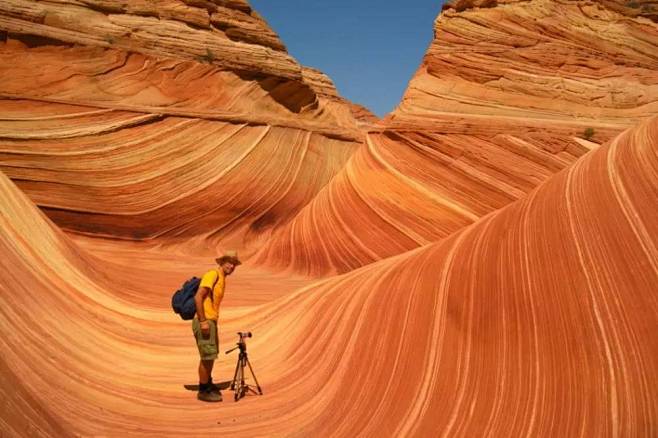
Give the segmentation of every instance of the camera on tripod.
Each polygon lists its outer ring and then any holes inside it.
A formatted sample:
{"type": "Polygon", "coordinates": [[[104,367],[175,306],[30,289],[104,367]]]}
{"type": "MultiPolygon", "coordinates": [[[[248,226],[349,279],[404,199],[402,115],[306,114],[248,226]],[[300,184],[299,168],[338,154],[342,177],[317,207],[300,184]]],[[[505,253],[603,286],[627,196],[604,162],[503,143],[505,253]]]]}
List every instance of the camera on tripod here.
{"type": "Polygon", "coordinates": [[[237,349],[240,351],[237,362],[234,377],[230,387],[230,389],[235,391],[234,398],[236,402],[245,395],[247,391],[256,392],[251,386],[245,383],[245,366],[248,366],[255,381],[258,394],[262,395],[263,393],[261,388],[259,385],[247,354],[246,338],[252,338],[252,332],[238,332],[239,340],[238,338],[237,346],[230,350],[226,351],[226,355],[237,349]]]}

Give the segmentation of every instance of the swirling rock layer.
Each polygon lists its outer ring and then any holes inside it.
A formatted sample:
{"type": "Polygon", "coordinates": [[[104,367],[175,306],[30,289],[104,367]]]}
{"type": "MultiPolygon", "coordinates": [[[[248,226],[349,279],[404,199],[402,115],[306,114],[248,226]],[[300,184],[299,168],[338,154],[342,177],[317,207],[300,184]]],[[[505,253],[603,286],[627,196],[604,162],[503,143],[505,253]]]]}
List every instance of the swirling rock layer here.
{"type": "Polygon", "coordinates": [[[161,237],[210,236],[202,246],[224,244],[241,246],[293,216],[338,171],[362,138],[351,106],[336,94],[332,83],[317,71],[297,81],[265,74],[231,70],[208,62],[196,62],[123,51],[119,44],[109,48],[42,44],[31,47],[24,36],[10,36],[0,47],[0,58],[4,64],[0,106],[0,167],[60,225],[69,230],[139,240],[161,237]],[[18,57],[28,60],[23,63],[11,62],[18,57]]]}
{"type": "Polygon", "coordinates": [[[658,25],[644,16],[618,2],[532,1],[457,2],[436,20],[434,40],[398,108],[369,133],[368,139],[330,186],[280,232],[258,256],[261,262],[309,273],[343,272],[445,237],[527,193],[551,175],[640,120],[658,112],[658,25]],[[332,233],[331,242],[323,237],[332,233]]]}
{"type": "MultiPolygon", "coordinates": [[[[292,59],[277,36],[244,0],[123,1],[105,0],[36,1],[10,0],[0,5],[0,432],[1,436],[167,436],[224,434],[230,436],[657,436],[658,413],[657,366],[658,284],[658,118],[648,119],[658,108],[657,26],[652,2],[512,0],[453,2],[436,22],[436,38],[398,109],[383,121],[340,97],[329,77],[292,59]],[[213,266],[213,257],[224,248],[239,248],[244,262],[230,279],[221,312],[220,349],[230,349],[237,331],[253,330],[249,353],[264,394],[217,405],[200,404],[182,385],[196,383],[198,358],[191,331],[169,308],[170,296],[184,280],[213,266]]],[[[232,377],[236,357],[222,355],[214,371],[216,383],[232,377]]]]}
{"type": "Polygon", "coordinates": [[[151,55],[193,60],[203,58],[206,62],[234,70],[268,74],[291,79],[301,79],[301,68],[285,51],[285,47],[259,16],[253,13],[246,2],[224,5],[211,2],[184,2],[176,0],[168,0],[127,2],[111,0],[93,1],[61,1],[43,2],[20,0],[5,0],[0,16],[0,28],[8,32],[25,35],[35,35],[67,43],[103,47],[112,47],[151,55]]]}
{"type": "Polygon", "coordinates": [[[62,106],[60,116],[53,116],[53,105],[48,105],[49,117],[33,117],[27,108],[39,107],[20,101],[6,101],[5,115],[14,107],[18,109],[2,123],[7,129],[1,155],[6,173],[59,224],[71,230],[135,239],[141,239],[167,235],[171,237],[220,234],[226,239],[234,233],[230,229],[257,232],[295,214],[338,170],[353,149],[352,143],[328,138],[308,131],[264,125],[258,126],[203,119],[62,106]]]}
{"type": "MultiPolygon", "coordinates": [[[[547,181],[529,195],[443,241],[371,265],[349,274],[285,292],[291,281],[279,279],[280,293],[258,306],[229,302],[224,310],[222,345],[230,344],[234,332],[248,325],[257,335],[248,349],[266,395],[216,407],[191,406],[183,418],[175,414],[193,398],[180,389],[182,375],[195,380],[191,336],[162,309],[163,292],[144,295],[141,283],[116,284],[120,271],[142,272],[173,265],[164,253],[133,251],[143,262],[137,265],[105,259],[102,263],[69,241],[6,177],[0,178],[3,204],[1,243],[3,282],[0,296],[1,360],[4,429],[11,435],[22,435],[22,428],[44,434],[176,435],[189,431],[253,435],[363,435],[518,436],[591,435],[602,436],[653,436],[658,409],[656,387],[658,342],[650,335],[658,324],[658,305],[654,286],[658,280],[658,218],[653,203],[658,194],[658,119],[623,135],[547,181]]],[[[155,284],[181,276],[184,267],[160,272],[155,284]]],[[[231,375],[233,363],[222,359],[217,374],[231,375]]]]}

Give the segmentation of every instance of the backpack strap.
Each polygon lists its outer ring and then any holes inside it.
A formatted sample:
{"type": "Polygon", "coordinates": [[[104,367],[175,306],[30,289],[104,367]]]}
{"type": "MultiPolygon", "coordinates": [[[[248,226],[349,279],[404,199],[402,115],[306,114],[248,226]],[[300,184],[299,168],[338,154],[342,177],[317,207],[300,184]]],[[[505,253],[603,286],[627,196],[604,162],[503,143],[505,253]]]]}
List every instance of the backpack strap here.
{"type": "Polygon", "coordinates": [[[214,303],[214,288],[216,285],[218,281],[220,273],[218,272],[217,271],[218,277],[213,284],[213,288],[212,286],[210,296],[212,302],[214,303]]]}

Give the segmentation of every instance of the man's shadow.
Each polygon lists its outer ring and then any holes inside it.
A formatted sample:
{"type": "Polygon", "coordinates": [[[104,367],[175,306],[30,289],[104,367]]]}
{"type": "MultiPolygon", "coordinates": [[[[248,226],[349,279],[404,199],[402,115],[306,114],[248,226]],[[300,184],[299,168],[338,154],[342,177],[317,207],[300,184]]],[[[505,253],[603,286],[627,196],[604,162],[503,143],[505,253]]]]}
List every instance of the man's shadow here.
{"type": "MultiPolygon", "coordinates": [[[[224,381],[226,382],[214,383],[213,386],[212,390],[225,390],[229,388],[230,388],[232,381],[224,381]]],[[[199,389],[199,385],[197,384],[186,384],[185,383],[184,388],[191,391],[198,391],[199,389]]]]}

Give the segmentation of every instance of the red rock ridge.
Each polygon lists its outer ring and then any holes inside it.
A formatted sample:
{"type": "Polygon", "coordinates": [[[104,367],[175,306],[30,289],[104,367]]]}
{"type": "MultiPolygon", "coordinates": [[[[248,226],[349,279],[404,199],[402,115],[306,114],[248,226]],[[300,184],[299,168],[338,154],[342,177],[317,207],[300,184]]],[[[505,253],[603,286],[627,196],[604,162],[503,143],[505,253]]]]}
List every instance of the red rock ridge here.
{"type": "Polygon", "coordinates": [[[366,142],[332,183],[264,248],[259,260],[304,272],[322,273],[345,272],[368,263],[444,238],[462,227],[523,196],[547,178],[642,119],[658,113],[658,24],[620,8],[608,8],[608,2],[526,0],[503,2],[457,2],[455,8],[449,7],[435,21],[435,38],[397,109],[371,129],[366,142]],[[322,236],[333,235],[330,244],[322,236]]]}
{"type": "Polygon", "coordinates": [[[247,229],[252,240],[295,215],[340,168],[363,137],[350,104],[338,96],[330,80],[319,71],[304,68],[285,52],[285,46],[246,2],[130,2],[118,1],[36,2],[12,0],[0,7],[0,30],[4,30],[0,51],[3,75],[0,92],[0,168],[66,229],[127,239],[151,239],[168,234],[180,237],[194,234],[211,237],[202,247],[218,245],[219,237],[243,248],[247,229]],[[198,207],[203,198],[208,204],[207,219],[191,223],[182,213],[198,207]],[[266,192],[256,196],[255,188],[262,185],[266,192]]]}
{"type": "Polygon", "coordinates": [[[233,70],[260,73],[291,79],[301,80],[301,68],[285,51],[285,47],[260,17],[252,13],[246,2],[228,7],[204,1],[202,6],[187,4],[178,0],[143,1],[129,2],[117,0],[35,2],[23,0],[6,0],[0,13],[0,29],[11,33],[33,35],[49,38],[67,43],[113,48],[138,52],[148,55],[193,60],[202,58],[209,63],[233,70]]]}

